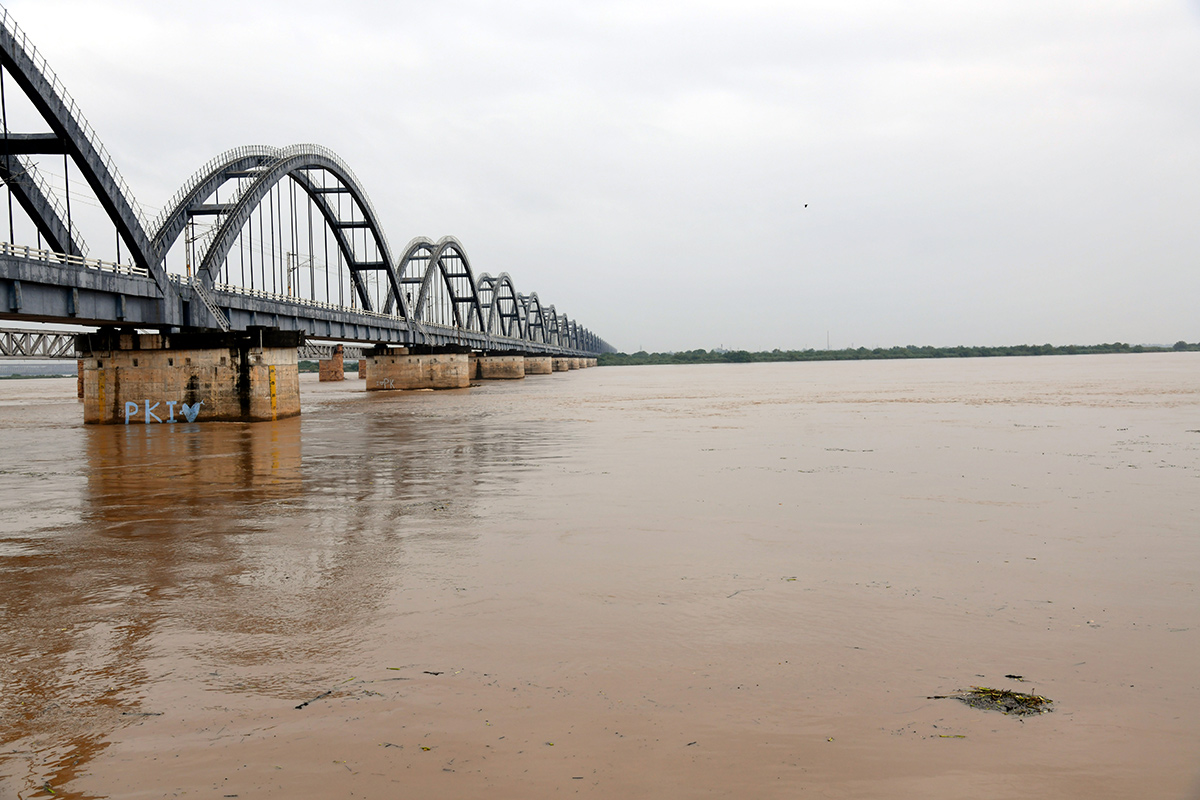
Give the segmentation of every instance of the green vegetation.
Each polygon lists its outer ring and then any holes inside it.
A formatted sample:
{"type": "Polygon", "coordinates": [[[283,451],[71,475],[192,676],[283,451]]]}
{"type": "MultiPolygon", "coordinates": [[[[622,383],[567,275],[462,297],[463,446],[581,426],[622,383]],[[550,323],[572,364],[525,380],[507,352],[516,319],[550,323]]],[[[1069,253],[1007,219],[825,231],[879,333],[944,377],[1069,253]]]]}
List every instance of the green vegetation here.
{"type": "Polygon", "coordinates": [[[0,380],[16,380],[37,379],[60,378],[76,378],[76,374],[22,374],[0,375],[0,380]]]}
{"type": "Polygon", "coordinates": [[[1182,340],[1170,347],[1135,345],[1120,342],[1094,345],[1022,345],[995,347],[951,347],[913,346],[869,349],[864,347],[838,350],[779,350],[752,352],[742,350],[728,351],[707,351],[702,349],[670,353],[649,353],[642,351],[632,354],[619,353],[600,355],[599,366],[615,366],[657,364],[687,364],[854,360],[1023,356],[1188,351],[1200,351],[1200,343],[1190,344],[1182,340]]]}

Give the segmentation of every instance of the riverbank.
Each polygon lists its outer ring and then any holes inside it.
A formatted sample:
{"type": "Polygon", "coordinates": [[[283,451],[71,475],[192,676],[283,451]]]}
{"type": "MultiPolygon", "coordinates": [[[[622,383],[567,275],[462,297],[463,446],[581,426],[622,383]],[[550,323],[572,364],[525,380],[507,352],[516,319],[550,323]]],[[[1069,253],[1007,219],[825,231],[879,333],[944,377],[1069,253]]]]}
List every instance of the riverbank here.
{"type": "Polygon", "coordinates": [[[719,363],[760,363],[824,361],[897,360],[948,358],[977,358],[1145,353],[1184,352],[1200,351],[1200,343],[1188,343],[1181,340],[1172,345],[1133,345],[1118,342],[1093,345],[1066,345],[962,346],[950,347],[912,346],[870,349],[863,347],[834,350],[778,350],[753,352],[741,350],[698,350],[657,353],[638,352],[633,354],[617,353],[600,355],[599,366],[614,366],[719,363]]]}

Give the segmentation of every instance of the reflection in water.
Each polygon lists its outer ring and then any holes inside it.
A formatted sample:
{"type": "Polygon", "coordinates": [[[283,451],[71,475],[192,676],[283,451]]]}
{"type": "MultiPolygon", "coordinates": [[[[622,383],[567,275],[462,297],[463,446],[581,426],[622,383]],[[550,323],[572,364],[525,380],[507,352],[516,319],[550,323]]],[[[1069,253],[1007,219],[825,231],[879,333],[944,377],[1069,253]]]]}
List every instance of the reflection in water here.
{"type": "MultiPolygon", "coordinates": [[[[357,647],[389,594],[403,582],[407,542],[436,538],[451,555],[475,539],[466,525],[478,496],[500,488],[550,449],[547,424],[521,435],[469,416],[387,412],[388,408],[356,402],[273,423],[157,426],[75,426],[70,432],[83,440],[78,523],[0,528],[0,624],[7,635],[1,653],[0,787],[16,779],[24,795],[69,781],[106,746],[114,730],[159,712],[154,692],[160,675],[190,671],[201,686],[291,698],[300,682],[320,679],[328,655],[357,647]]],[[[22,453],[9,451],[0,468],[22,463],[22,453]]],[[[25,482],[32,504],[48,489],[25,482]]],[[[20,431],[33,446],[37,432],[20,431]]]]}

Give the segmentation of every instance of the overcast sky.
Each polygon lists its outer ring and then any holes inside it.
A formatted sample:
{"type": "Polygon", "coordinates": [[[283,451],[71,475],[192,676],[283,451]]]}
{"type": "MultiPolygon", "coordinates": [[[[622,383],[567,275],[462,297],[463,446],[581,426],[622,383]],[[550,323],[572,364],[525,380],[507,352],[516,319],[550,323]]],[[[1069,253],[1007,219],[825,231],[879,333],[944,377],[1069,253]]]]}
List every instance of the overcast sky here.
{"type": "Polygon", "coordinates": [[[416,235],[459,237],[477,271],[510,272],[519,291],[533,291],[622,350],[821,348],[853,346],[1200,341],[1200,1],[1164,0],[1005,0],[617,2],[364,2],[8,0],[7,6],[78,100],[142,204],[160,206],[199,165],[224,149],[245,144],[321,143],[341,153],[367,187],[395,249],[416,235]]]}

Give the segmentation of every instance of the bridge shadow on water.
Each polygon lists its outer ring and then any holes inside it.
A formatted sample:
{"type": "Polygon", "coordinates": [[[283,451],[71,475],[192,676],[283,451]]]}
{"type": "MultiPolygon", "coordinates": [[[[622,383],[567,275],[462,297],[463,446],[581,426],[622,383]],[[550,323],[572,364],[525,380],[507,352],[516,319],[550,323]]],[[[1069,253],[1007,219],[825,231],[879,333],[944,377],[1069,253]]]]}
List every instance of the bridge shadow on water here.
{"type": "Polygon", "coordinates": [[[79,516],[69,524],[9,528],[0,557],[0,620],[9,640],[2,646],[0,787],[13,780],[24,791],[70,783],[129,725],[194,702],[179,694],[186,685],[194,699],[210,691],[290,700],[332,679],[345,652],[354,652],[388,614],[404,613],[403,596],[414,569],[423,581],[457,559],[473,558],[490,496],[504,492],[556,448],[551,425],[527,431],[499,428],[478,411],[444,412],[436,405],[361,401],[328,405],[302,417],[272,423],[79,427],[79,516]]]}

